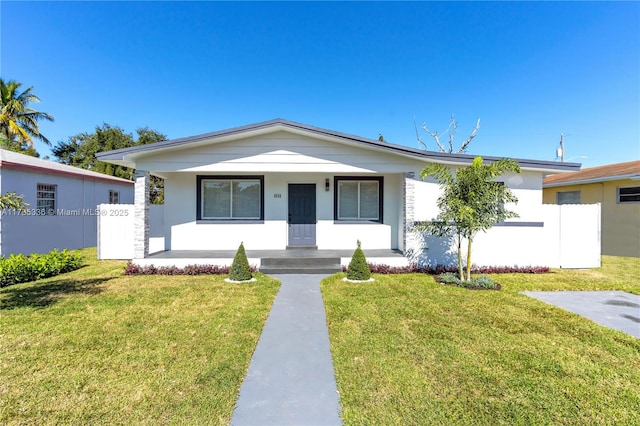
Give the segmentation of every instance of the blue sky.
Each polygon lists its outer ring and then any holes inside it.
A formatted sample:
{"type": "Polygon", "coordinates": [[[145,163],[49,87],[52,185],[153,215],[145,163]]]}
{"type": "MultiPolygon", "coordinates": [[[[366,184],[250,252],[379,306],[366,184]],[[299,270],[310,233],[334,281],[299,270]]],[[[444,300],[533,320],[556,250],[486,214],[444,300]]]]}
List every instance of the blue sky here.
{"type": "MultiPolygon", "coordinates": [[[[631,2],[547,2],[523,3],[501,2],[281,2],[0,2],[1,37],[0,75],[32,87],[42,101],[36,108],[56,116],[55,123],[42,123],[41,130],[54,144],[106,122],[132,132],[145,125],[174,139],[257,122],[278,117],[374,139],[381,133],[389,142],[418,148],[412,118],[443,133],[452,113],[458,121],[457,144],[464,140],[479,117],[482,125],[467,153],[554,161],[561,132],[565,132],[565,158],[580,162],[586,167],[640,159],[640,3],[631,2]]],[[[431,150],[437,150],[434,141],[420,129],[420,134],[431,150]]],[[[36,143],[41,156],[49,154],[47,146],[36,143]]]]}

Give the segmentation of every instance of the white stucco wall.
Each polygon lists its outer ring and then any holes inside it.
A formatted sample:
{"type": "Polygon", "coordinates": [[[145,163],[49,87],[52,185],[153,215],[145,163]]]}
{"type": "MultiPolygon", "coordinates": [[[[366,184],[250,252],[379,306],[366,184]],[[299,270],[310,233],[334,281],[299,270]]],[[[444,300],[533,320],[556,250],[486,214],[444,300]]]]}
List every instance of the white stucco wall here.
{"type": "Polygon", "coordinates": [[[170,173],[165,181],[165,250],[235,250],[242,241],[246,248],[255,250],[272,249],[285,249],[288,243],[288,183],[316,183],[317,245],[319,249],[355,248],[357,240],[361,240],[365,248],[398,248],[399,211],[398,206],[402,204],[401,179],[399,175],[384,174],[384,200],[383,223],[344,224],[338,222],[334,223],[334,175],[330,173],[270,173],[264,174],[264,193],[265,211],[263,223],[233,223],[226,221],[216,223],[211,221],[196,221],[196,173],[170,173]],[[325,185],[326,178],[330,180],[330,190],[326,192],[325,185]]]}
{"type": "MultiPolygon", "coordinates": [[[[509,204],[505,206],[507,209],[512,210],[519,214],[518,218],[510,219],[510,221],[540,221],[540,208],[542,204],[542,172],[522,171],[520,174],[508,173],[497,179],[507,185],[518,199],[518,204],[509,204]]],[[[416,172],[415,186],[416,220],[430,220],[436,217],[438,213],[437,200],[441,192],[439,187],[434,179],[428,178],[423,181],[419,178],[419,171],[416,172]]]]}
{"type": "Polygon", "coordinates": [[[129,184],[112,181],[94,180],[89,178],[60,174],[51,174],[30,170],[22,170],[2,167],[1,193],[12,192],[24,195],[24,201],[29,204],[28,212],[32,212],[37,207],[37,187],[38,183],[56,185],[56,215],[38,216],[5,212],[0,219],[1,256],[13,253],[44,253],[54,249],[73,249],[96,246],[97,221],[95,212],[98,204],[109,202],[109,190],[116,190],[120,192],[120,203],[133,203],[133,187],[129,184]]]}
{"type": "MultiPolygon", "coordinates": [[[[554,267],[577,268],[598,267],[600,263],[600,252],[598,245],[600,240],[599,207],[587,206],[573,210],[564,209],[562,214],[551,206],[542,206],[542,178],[538,172],[524,171],[519,174],[507,173],[499,179],[507,184],[518,199],[518,203],[505,207],[518,213],[520,217],[509,219],[506,223],[493,227],[485,233],[481,232],[477,234],[472,247],[472,263],[481,266],[529,265],[554,267]]],[[[413,262],[426,266],[452,265],[457,263],[457,247],[455,241],[414,233],[406,250],[413,262]]],[[[415,220],[420,221],[427,221],[436,217],[438,213],[436,202],[441,190],[431,178],[424,182],[417,178],[414,183],[415,193],[415,220]]],[[[463,252],[466,257],[466,240],[463,252]]]]}

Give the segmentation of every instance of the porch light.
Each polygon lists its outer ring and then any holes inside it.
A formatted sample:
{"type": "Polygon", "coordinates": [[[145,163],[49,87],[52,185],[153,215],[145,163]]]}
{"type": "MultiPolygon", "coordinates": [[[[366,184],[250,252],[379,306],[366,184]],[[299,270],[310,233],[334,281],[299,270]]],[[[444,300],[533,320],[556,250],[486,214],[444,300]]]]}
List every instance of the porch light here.
{"type": "Polygon", "coordinates": [[[325,189],[326,191],[330,191],[330,182],[329,178],[326,178],[325,181],[325,189]]]}

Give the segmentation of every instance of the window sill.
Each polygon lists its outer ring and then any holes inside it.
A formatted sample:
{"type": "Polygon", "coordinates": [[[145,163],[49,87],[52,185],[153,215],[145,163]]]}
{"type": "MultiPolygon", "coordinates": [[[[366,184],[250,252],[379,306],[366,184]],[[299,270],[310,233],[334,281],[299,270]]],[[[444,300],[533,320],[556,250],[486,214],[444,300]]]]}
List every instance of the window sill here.
{"type": "Polygon", "coordinates": [[[243,219],[198,219],[195,224],[264,224],[264,220],[254,219],[245,220],[243,219]]]}
{"type": "Polygon", "coordinates": [[[499,227],[544,227],[544,222],[522,221],[509,221],[505,222],[501,222],[494,225],[494,226],[499,227]]]}
{"type": "Polygon", "coordinates": [[[342,225],[340,224],[347,225],[362,225],[366,224],[370,225],[375,224],[375,225],[379,225],[383,224],[379,221],[367,220],[335,220],[334,218],[334,224],[337,225],[342,225]]]}

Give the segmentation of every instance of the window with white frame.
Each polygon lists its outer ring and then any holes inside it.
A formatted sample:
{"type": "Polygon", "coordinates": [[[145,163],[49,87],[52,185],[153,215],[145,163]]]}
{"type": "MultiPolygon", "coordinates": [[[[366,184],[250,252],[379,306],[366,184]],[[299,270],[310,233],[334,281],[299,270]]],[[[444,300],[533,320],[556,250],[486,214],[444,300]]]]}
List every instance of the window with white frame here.
{"type": "Polygon", "coordinates": [[[617,187],[617,202],[622,204],[627,203],[640,203],[640,186],[636,186],[632,187],[617,187]]]}
{"type": "Polygon", "coordinates": [[[335,190],[334,199],[334,219],[348,221],[367,221],[382,222],[383,190],[383,177],[335,177],[334,186],[335,190]]]}
{"type": "Polygon", "coordinates": [[[56,215],[56,199],[57,185],[51,184],[45,184],[37,183],[37,210],[43,215],[56,215]]]}
{"type": "Polygon", "coordinates": [[[565,191],[561,192],[557,192],[556,197],[556,204],[581,204],[581,191],[565,191]]]}
{"type": "Polygon", "coordinates": [[[119,204],[119,191],[111,190],[109,190],[109,204],[119,204]]]}
{"type": "Polygon", "coordinates": [[[264,216],[263,191],[263,176],[198,176],[197,219],[226,220],[262,220],[264,216]]]}

